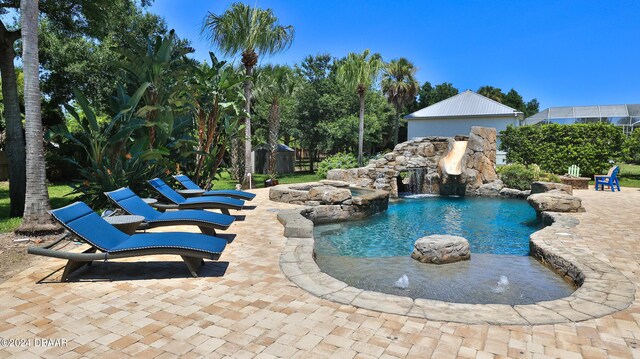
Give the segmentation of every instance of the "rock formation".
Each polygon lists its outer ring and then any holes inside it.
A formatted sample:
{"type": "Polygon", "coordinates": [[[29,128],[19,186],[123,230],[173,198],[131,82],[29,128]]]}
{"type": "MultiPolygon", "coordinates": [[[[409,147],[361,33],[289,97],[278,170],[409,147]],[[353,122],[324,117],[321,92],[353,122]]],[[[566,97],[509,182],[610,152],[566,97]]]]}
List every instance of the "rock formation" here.
{"type": "Polygon", "coordinates": [[[571,185],[559,183],[550,182],[536,181],[531,184],[531,194],[543,193],[553,191],[558,191],[563,192],[570,195],[573,195],[573,189],[571,185]]]}
{"type": "Polygon", "coordinates": [[[444,137],[434,136],[415,139],[399,144],[390,152],[378,159],[371,160],[366,167],[345,170],[341,169],[330,170],[327,176],[328,180],[344,181],[357,186],[373,188],[388,191],[391,197],[397,197],[399,192],[408,191],[414,193],[453,194],[479,195],[489,193],[496,195],[502,188],[501,181],[488,186],[480,193],[481,186],[495,182],[498,178],[495,171],[496,153],[496,129],[473,126],[469,136],[444,137]],[[459,171],[442,171],[446,166],[442,161],[452,151],[457,148],[456,141],[467,141],[466,149],[459,161],[459,171]]]}
{"type": "Polygon", "coordinates": [[[586,210],[582,207],[582,203],[580,198],[556,190],[548,192],[533,194],[526,199],[529,203],[538,213],[546,211],[555,212],[583,212],[586,210]]]}
{"type": "Polygon", "coordinates": [[[410,257],[424,263],[429,263],[440,264],[451,263],[470,259],[470,254],[469,243],[465,238],[457,236],[445,235],[430,235],[417,240],[414,245],[414,250],[410,257]]]}

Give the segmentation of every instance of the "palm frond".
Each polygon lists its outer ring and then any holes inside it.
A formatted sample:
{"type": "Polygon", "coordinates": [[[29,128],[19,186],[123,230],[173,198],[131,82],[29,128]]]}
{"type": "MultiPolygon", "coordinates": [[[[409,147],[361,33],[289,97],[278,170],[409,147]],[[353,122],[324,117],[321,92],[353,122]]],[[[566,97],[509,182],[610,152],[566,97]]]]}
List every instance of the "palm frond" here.
{"type": "Polygon", "coordinates": [[[201,30],[202,36],[207,39],[223,53],[228,56],[238,55],[243,52],[250,52],[254,51],[260,54],[274,54],[288,49],[292,44],[295,32],[293,27],[280,25],[278,20],[271,9],[265,10],[240,3],[234,3],[221,15],[209,13],[204,18],[201,30]]]}

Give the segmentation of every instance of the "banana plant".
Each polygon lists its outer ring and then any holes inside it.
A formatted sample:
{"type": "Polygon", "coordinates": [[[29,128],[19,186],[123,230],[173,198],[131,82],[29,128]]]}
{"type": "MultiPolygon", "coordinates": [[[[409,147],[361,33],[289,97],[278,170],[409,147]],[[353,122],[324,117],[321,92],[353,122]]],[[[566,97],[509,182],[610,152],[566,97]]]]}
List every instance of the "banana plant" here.
{"type": "Polygon", "coordinates": [[[195,142],[195,164],[190,168],[185,168],[199,185],[209,188],[223,161],[232,138],[237,137],[244,128],[240,123],[240,118],[244,115],[243,106],[242,84],[245,77],[225,61],[219,61],[214,54],[209,52],[211,64],[205,63],[195,68],[193,75],[187,80],[187,89],[183,93],[183,97],[190,106],[193,122],[195,142]]]}
{"type": "Polygon", "coordinates": [[[147,142],[149,148],[160,147],[164,146],[171,136],[178,107],[177,97],[183,89],[184,78],[188,75],[193,62],[184,56],[194,50],[183,45],[178,42],[172,29],[168,35],[149,38],[144,46],[135,46],[131,48],[121,48],[117,49],[121,56],[118,65],[129,74],[130,83],[138,86],[144,83],[149,83],[149,87],[142,98],[143,106],[137,114],[145,119],[147,142]]]}

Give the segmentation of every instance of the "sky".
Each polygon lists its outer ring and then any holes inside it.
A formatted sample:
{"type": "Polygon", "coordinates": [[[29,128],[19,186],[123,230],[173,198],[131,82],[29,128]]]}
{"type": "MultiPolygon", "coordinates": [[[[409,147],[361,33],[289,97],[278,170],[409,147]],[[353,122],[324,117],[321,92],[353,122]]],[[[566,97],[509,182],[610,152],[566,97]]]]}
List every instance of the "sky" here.
{"type": "MultiPolygon", "coordinates": [[[[488,85],[501,88],[505,93],[514,87],[526,101],[537,97],[541,109],[553,106],[568,106],[640,103],[640,23],[637,16],[640,12],[640,1],[554,1],[550,0],[532,1],[462,1],[294,0],[254,0],[245,3],[263,8],[272,8],[282,25],[291,25],[296,29],[292,47],[283,53],[259,58],[259,63],[296,64],[309,54],[328,53],[338,58],[367,49],[380,53],[386,62],[404,56],[416,65],[418,82],[430,81],[433,85],[448,81],[461,91],[488,85]]],[[[190,40],[196,50],[194,57],[200,60],[208,59],[208,51],[217,52],[214,46],[201,36],[201,24],[207,12],[222,14],[234,1],[220,0],[156,0],[148,10],[165,18],[170,29],[174,28],[179,36],[190,40]]]]}

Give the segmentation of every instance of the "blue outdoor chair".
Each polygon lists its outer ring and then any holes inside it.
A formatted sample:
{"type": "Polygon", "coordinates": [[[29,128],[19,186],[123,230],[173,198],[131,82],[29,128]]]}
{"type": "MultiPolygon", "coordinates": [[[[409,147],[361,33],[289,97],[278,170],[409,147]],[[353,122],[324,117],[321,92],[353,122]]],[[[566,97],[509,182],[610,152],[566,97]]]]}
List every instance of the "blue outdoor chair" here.
{"type": "Polygon", "coordinates": [[[154,209],[128,188],[124,187],[104,194],[119,207],[129,214],[143,216],[145,220],[142,225],[143,229],[163,226],[184,225],[197,225],[203,233],[211,235],[216,235],[215,229],[227,230],[234,221],[235,217],[223,214],[206,211],[196,210],[184,210],[168,212],[160,212],[154,209]]]}
{"type": "Polygon", "coordinates": [[[76,202],[65,207],[50,211],[51,215],[69,231],[92,247],[81,253],[60,251],[51,249],[65,237],[63,237],[48,246],[28,248],[28,253],[38,255],[66,259],[68,260],[61,281],[66,281],[71,273],[83,266],[90,264],[95,260],[105,260],[149,255],[172,254],[181,256],[193,276],[198,277],[196,272],[200,265],[204,263],[203,258],[218,260],[227,243],[224,239],[207,235],[191,233],[148,233],[129,235],[125,234],[108,223],[83,202],[76,202]]]}
{"type": "Polygon", "coordinates": [[[619,181],[617,175],[618,177],[619,167],[614,165],[609,171],[607,175],[594,175],[595,185],[595,190],[597,191],[600,185],[601,190],[604,190],[605,185],[610,187],[612,192],[614,192],[616,188],[620,191],[619,181]]]}
{"type": "MultiPolygon", "coordinates": [[[[223,196],[245,200],[250,201],[255,198],[256,194],[244,191],[234,190],[210,190],[204,192],[202,196],[223,196]]],[[[174,175],[173,177],[182,185],[187,189],[194,190],[202,190],[202,188],[200,187],[187,176],[185,175],[174,175]]]]}
{"type": "Polygon", "coordinates": [[[167,204],[155,204],[155,207],[162,211],[168,209],[219,209],[223,213],[229,215],[229,209],[241,210],[244,205],[244,201],[237,199],[225,197],[197,197],[185,198],[170,187],[161,178],[156,178],[148,181],[149,184],[167,200],[171,203],[167,204]]]}

